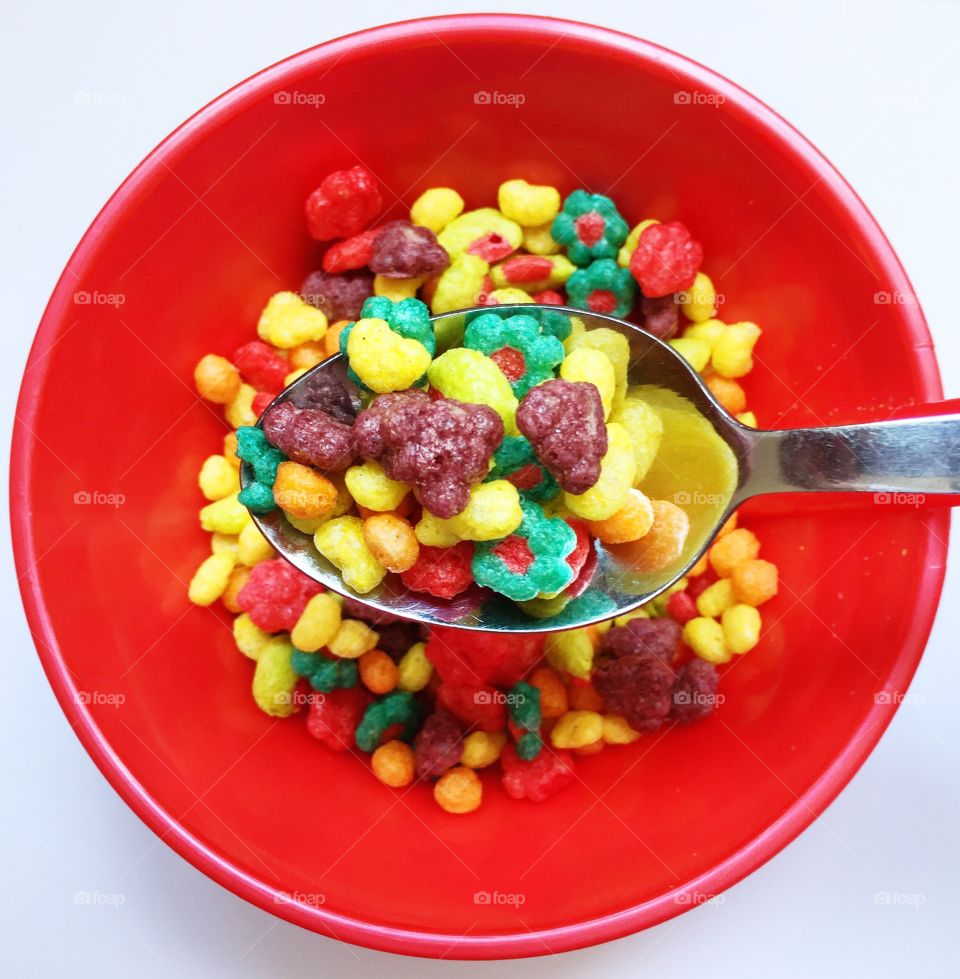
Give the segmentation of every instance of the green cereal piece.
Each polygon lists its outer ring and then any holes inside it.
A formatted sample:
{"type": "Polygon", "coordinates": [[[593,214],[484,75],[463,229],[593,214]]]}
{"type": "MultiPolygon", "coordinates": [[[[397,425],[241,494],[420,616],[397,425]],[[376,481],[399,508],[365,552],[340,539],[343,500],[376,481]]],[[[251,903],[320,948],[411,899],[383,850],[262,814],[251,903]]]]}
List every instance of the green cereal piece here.
{"type": "Polygon", "coordinates": [[[472,565],[475,581],[515,601],[527,601],[542,593],[557,592],[569,585],[573,578],[573,571],[566,559],[576,546],[576,534],[571,526],[562,519],[548,517],[537,502],[521,498],[520,502],[523,518],[520,525],[514,533],[501,540],[480,542],[476,544],[472,565]],[[524,539],[534,558],[524,570],[512,569],[508,564],[510,543],[515,537],[524,539]]]}
{"type": "Polygon", "coordinates": [[[236,430],[238,457],[251,464],[254,470],[255,479],[269,488],[273,486],[279,464],[286,460],[286,456],[268,442],[262,429],[254,426],[242,426],[236,430]]]}
{"type": "Polygon", "coordinates": [[[271,512],[276,506],[272,490],[262,483],[255,481],[239,492],[237,498],[240,503],[253,513],[264,514],[271,512]]]}
{"type": "Polygon", "coordinates": [[[376,749],[384,732],[390,727],[396,724],[404,724],[404,730],[401,736],[402,740],[410,741],[415,734],[420,715],[418,705],[412,692],[406,691],[393,691],[368,706],[355,732],[355,742],[360,751],[371,752],[376,749]]]}
{"type": "Polygon", "coordinates": [[[611,258],[602,258],[591,263],[588,267],[578,269],[566,283],[569,304],[575,307],[621,317],[628,315],[632,308],[636,292],[636,284],[629,270],[621,267],[611,258]]]}
{"type": "Polygon", "coordinates": [[[516,725],[526,731],[538,731],[541,723],[540,690],[532,685],[524,681],[520,681],[510,689],[507,699],[510,719],[516,725]]]}
{"type": "Polygon", "coordinates": [[[543,747],[543,742],[540,734],[534,731],[528,731],[517,740],[515,748],[517,755],[523,760],[530,761],[538,756],[543,747]]]}
{"type": "Polygon", "coordinates": [[[590,588],[582,594],[571,600],[551,622],[551,625],[563,625],[569,623],[573,625],[578,625],[585,619],[592,619],[613,613],[616,609],[616,604],[614,600],[604,593],[595,588],[590,588]]]}
{"type": "Polygon", "coordinates": [[[612,200],[608,197],[579,189],[572,192],[565,200],[561,211],[554,220],[551,227],[551,235],[557,242],[566,247],[569,258],[577,265],[584,266],[597,259],[615,259],[629,231],[629,227],[617,210],[612,200]]]}
{"type": "Polygon", "coordinates": [[[516,397],[521,399],[531,387],[555,376],[554,369],[564,358],[563,343],[554,336],[541,334],[540,324],[534,316],[518,314],[503,318],[494,312],[487,312],[471,320],[466,329],[463,345],[490,356],[505,348],[516,350],[523,356],[524,373],[517,379],[507,378],[516,397]]]}
{"type": "Polygon", "coordinates": [[[554,336],[561,341],[565,341],[570,336],[573,326],[568,315],[559,311],[545,308],[538,312],[542,334],[554,336]]]}
{"type": "Polygon", "coordinates": [[[539,502],[545,502],[556,498],[560,492],[560,488],[553,476],[539,461],[529,440],[522,436],[511,436],[507,435],[494,455],[494,466],[484,481],[489,482],[501,479],[508,479],[513,474],[529,466],[535,466],[541,474],[541,480],[529,488],[516,484],[521,496],[539,502]]]}
{"type": "Polygon", "coordinates": [[[358,680],[358,670],[355,662],[347,659],[332,659],[319,653],[305,652],[295,648],[291,658],[291,666],[297,674],[308,679],[312,687],[319,692],[328,693],[339,688],[349,688],[355,686],[358,680]]]}

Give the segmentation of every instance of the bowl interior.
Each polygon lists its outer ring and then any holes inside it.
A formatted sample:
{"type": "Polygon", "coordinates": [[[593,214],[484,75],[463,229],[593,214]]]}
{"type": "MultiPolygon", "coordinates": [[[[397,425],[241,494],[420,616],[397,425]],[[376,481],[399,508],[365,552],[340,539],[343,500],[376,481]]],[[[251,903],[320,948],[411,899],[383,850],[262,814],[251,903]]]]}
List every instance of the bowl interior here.
{"type": "Polygon", "coordinates": [[[156,151],[107,206],[67,269],[48,310],[26,376],[14,451],[15,537],[33,629],[56,690],[98,763],[144,817],[190,859],[244,896],[324,933],[396,950],[477,955],[545,952],[610,937],[662,919],[740,877],[794,835],[832,798],[872,746],[893,709],[874,694],[906,685],[919,656],[939,593],[948,517],[863,504],[838,511],[790,500],[742,514],[782,573],[782,594],[767,606],[762,644],[723,672],[723,706],[708,720],[582,760],[577,784],[542,807],[509,799],[489,776],[482,811],[466,819],[443,814],[423,788],[399,794],[377,783],[360,760],[318,747],[298,718],[280,723],[258,712],[249,694],[253,665],[234,649],[227,613],[189,606],[185,585],[209,546],[197,523],[199,464],[218,449],[227,425],[192,389],[192,365],[208,351],[228,354],[249,338],[269,294],[299,285],[319,257],[303,226],[303,199],[328,171],[361,163],[377,174],[395,218],[429,185],[454,185],[472,206],[489,205],[505,177],[611,193],[631,224],[646,216],[684,220],[702,242],[725,320],[753,319],[764,327],[757,367],[744,384],[763,427],[782,427],[864,420],[940,393],[921,313],[914,305],[876,302],[875,293],[910,289],[893,255],[849,191],[806,144],[748,96],[689,62],[617,34],[537,19],[487,17],[410,23],[335,42],[282,63],[203,111],[156,151]]]}

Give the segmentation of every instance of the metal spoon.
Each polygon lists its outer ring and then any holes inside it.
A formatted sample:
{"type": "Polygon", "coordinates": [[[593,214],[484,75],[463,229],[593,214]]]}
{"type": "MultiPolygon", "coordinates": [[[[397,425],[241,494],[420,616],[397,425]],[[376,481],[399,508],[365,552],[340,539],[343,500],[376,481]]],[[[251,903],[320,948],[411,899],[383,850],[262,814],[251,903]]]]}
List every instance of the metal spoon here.
{"type": "MultiPolygon", "coordinates": [[[[763,494],[789,492],[850,492],[931,495],[960,493],[960,413],[812,429],[765,431],[743,426],[720,407],[697,373],[671,346],[636,326],[612,317],[570,307],[535,307],[554,310],[582,319],[588,331],[602,327],[617,331],[629,341],[631,357],[627,386],[653,385],[673,393],[673,405],[699,412],[736,460],[736,473],[727,493],[702,492],[703,479],[678,471],[673,495],[691,517],[691,531],[680,559],[655,574],[639,574],[631,558],[629,545],[605,546],[597,542],[598,564],[587,591],[552,618],[531,617],[511,600],[495,595],[479,602],[473,594],[447,602],[405,590],[396,575],[389,575],[379,587],[365,595],[356,594],[343,584],[338,572],[313,546],[312,537],[293,528],[279,510],[253,519],[278,553],[306,574],[342,595],[353,597],[377,609],[421,622],[481,631],[514,632],[548,632],[585,625],[629,612],[654,598],[683,576],[706,550],[729,515],[745,500],[763,494]]],[[[453,311],[433,318],[441,349],[457,345],[462,339],[466,315],[490,309],[453,311]]],[[[273,406],[286,400],[317,371],[346,381],[346,361],[339,354],[319,364],[276,397],[273,406]]],[[[530,305],[496,306],[500,314],[531,313],[530,305]]],[[[243,463],[240,480],[244,487],[254,479],[250,465],[243,463]]],[[[695,444],[688,450],[693,463],[704,453],[695,444]]],[[[670,482],[670,473],[661,473],[661,488],[670,482]]]]}

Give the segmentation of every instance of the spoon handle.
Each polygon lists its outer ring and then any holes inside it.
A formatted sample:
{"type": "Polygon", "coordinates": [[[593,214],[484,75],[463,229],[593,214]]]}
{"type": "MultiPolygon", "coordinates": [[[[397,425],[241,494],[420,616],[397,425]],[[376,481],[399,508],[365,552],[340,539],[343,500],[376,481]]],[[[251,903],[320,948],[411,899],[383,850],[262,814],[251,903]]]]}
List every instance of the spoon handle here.
{"type": "Polygon", "coordinates": [[[907,501],[921,506],[926,495],[960,494],[960,400],[911,407],[912,416],[870,423],[819,428],[753,432],[744,439],[744,476],[735,497],[737,503],[760,494],[787,492],[866,492],[889,497],[878,502],[902,502],[895,497],[910,496],[907,501]]]}

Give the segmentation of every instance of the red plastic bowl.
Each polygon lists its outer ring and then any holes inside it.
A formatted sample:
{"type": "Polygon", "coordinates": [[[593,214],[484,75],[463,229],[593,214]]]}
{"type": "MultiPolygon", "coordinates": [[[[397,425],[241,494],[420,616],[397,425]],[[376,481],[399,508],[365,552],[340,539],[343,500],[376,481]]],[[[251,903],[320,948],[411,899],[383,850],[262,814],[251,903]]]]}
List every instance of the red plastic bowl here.
{"type": "Polygon", "coordinates": [[[399,953],[485,958],[554,952],[610,939],[660,922],[743,878],[793,838],[834,798],[877,742],[920,658],[941,589],[949,515],[864,504],[843,509],[768,506],[744,515],[782,571],[783,593],[767,607],[762,645],[727,670],[721,689],[727,700],[712,719],[583,760],[578,784],[541,806],[510,800],[491,775],[480,813],[462,818],[443,813],[423,788],[398,794],[375,781],[360,760],[319,748],[298,719],[277,723],[258,712],[249,695],[252,665],[234,649],[226,613],[189,606],[185,584],[209,547],[197,524],[196,471],[226,430],[219,413],[197,400],[190,381],[193,364],[207,351],[229,352],[247,339],[269,294],[298,284],[318,262],[304,228],[303,199],[328,171],[364,162],[380,179],[396,216],[428,185],[455,185],[473,207],[493,201],[499,181],[511,177],[612,193],[628,218],[683,219],[701,241],[728,320],[751,318],[764,325],[760,364],[746,382],[752,407],[769,427],[884,418],[894,406],[941,397],[936,363],[924,322],[897,258],[861,202],[820,154],[773,112],[724,78],[659,47],[606,30],[543,18],[485,15],[421,20],[367,31],[306,51],[244,82],[199,112],[150,154],[101,211],[57,285],[37,334],[22,388],[13,448],[12,501],[15,552],[29,620],[55,694],[91,756],[124,799],[169,845],[221,884],[263,908],[322,934],[399,953]]]}

